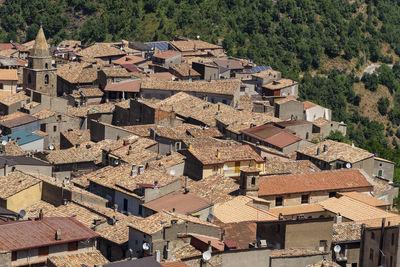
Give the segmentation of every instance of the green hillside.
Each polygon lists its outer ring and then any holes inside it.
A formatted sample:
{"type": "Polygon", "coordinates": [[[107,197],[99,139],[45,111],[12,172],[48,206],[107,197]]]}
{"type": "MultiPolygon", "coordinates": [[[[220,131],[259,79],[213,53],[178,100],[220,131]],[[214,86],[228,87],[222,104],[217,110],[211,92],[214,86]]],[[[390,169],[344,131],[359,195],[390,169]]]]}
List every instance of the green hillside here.
{"type": "MultiPolygon", "coordinates": [[[[327,0],[155,0],[9,0],[0,5],[0,42],[7,42],[11,40],[22,42],[32,40],[41,24],[54,45],[64,39],[80,39],[85,44],[100,41],[140,40],[144,41],[167,40],[177,36],[185,36],[191,38],[200,35],[201,39],[214,43],[221,42],[229,55],[251,59],[258,64],[267,64],[282,72],[285,77],[301,81],[301,97],[332,108],[334,120],[345,121],[348,125],[348,136],[344,137],[335,134],[332,138],[344,141],[354,140],[358,145],[395,162],[400,166],[400,153],[398,147],[400,135],[400,65],[395,63],[393,70],[385,66],[379,69],[380,75],[367,75],[360,81],[359,77],[366,66],[372,62],[394,64],[400,55],[400,1],[389,0],[361,1],[327,0]],[[370,97],[364,100],[367,91],[370,97]],[[369,109],[360,108],[360,103],[369,109]]],[[[396,177],[400,182],[400,172],[396,169],[396,177]]]]}

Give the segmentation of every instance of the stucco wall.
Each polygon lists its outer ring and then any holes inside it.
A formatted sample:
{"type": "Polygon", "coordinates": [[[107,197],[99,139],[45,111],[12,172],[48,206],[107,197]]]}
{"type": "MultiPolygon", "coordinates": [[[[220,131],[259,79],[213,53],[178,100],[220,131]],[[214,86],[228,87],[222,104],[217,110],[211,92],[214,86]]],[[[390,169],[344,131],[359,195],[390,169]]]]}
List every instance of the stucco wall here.
{"type": "Polygon", "coordinates": [[[8,198],[7,199],[7,204],[6,208],[12,211],[17,212],[26,207],[37,201],[41,200],[42,192],[42,182],[39,183],[28,188],[8,198]]]}

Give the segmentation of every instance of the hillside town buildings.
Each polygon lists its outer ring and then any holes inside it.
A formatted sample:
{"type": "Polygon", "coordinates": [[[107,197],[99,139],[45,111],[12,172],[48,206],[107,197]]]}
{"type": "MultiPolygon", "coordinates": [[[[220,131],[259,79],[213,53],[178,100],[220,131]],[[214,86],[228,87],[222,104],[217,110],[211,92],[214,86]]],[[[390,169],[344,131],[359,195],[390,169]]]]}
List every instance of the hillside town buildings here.
{"type": "Polygon", "coordinates": [[[346,123],[333,121],[330,109],[299,98],[299,82],[284,78],[282,73],[267,66],[257,66],[247,60],[227,56],[221,46],[202,41],[179,37],[169,41],[155,42],[124,41],[111,43],[95,43],[85,47],[79,41],[67,40],[54,47],[49,46],[41,27],[35,40],[28,45],[12,43],[4,45],[10,55],[0,59],[0,204],[0,266],[49,266],[53,267],[80,266],[177,266],[262,267],[291,266],[397,266],[400,216],[397,211],[398,186],[394,182],[394,163],[358,147],[327,139],[332,132],[346,133],[346,123]]]}

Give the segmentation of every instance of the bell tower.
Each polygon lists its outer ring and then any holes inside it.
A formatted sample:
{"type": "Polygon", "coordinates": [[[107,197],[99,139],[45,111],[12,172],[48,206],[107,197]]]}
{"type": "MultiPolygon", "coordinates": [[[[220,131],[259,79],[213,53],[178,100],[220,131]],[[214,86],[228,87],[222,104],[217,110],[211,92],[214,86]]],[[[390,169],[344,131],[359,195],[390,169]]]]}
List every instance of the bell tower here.
{"type": "Polygon", "coordinates": [[[26,91],[35,91],[52,96],[57,96],[57,69],[52,67],[52,58],[44,33],[42,26],[39,31],[36,37],[34,45],[30,52],[28,59],[28,67],[24,68],[23,75],[23,89],[26,91]]]}
{"type": "Polygon", "coordinates": [[[250,168],[242,169],[240,171],[240,191],[242,195],[254,196],[256,197],[258,196],[259,184],[259,178],[260,180],[259,174],[261,170],[257,168],[253,167],[248,167],[250,168]]]}

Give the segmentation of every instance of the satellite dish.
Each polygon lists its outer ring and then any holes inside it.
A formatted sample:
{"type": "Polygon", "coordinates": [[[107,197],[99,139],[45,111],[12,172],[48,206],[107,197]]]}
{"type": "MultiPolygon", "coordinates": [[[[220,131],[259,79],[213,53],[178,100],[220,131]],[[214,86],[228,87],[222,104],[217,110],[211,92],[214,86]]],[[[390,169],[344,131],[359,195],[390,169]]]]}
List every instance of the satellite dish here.
{"type": "Polygon", "coordinates": [[[54,150],[55,149],[54,145],[50,145],[49,148],[50,150],[54,150]]]}
{"type": "Polygon", "coordinates": [[[223,168],[224,171],[227,171],[228,170],[228,166],[226,165],[224,165],[223,168]]]}
{"type": "Polygon", "coordinates": [[[198,35],[196,36],[198,40],[200,39],[200,35],[198,35]]]}
{"type": "Polygon", "coordinates": [[[148,243],[143,243],[142,247],[144,251],[145,250],[146,251],[150,249],[150,247],[148,243]]]}
{"type": "Polygon", "coordinates": [[[211,259],[211,255],[210,251],[205,251],[202,255],[203,260],[207,262],[208,261],[211,259]]]}
{"type": "Polygon", "coordinates": [[[2,143],[2,144],[4,147],[7,143],[7,141],[3,140],[2,143]]]}
{"type": "Polygon", "coordinates": [[[20,209],[19,216],[20,218],[24,218],[26,214],[26,212],[23,208],[21,211],[20,209]]]}
{"type": "Polygon", "coordinates": [[[345,167],[348,169],[350,169],[352,167],[351,163],[346,163],[345,167]]]}
{"type": "Polygon", "coordinates": [[[175,170],[170,170],[170,175],[174,176],[175,174],[175,170]]]}
{"type": "Polygon", "coordinates": [[[119,160],[115,160],[114,163],[115,165],[119,165],[119,160]]]}
{"type": "Polygon", "coordinates": [[[213,214],[209,214],[207,218],[208,223],[209,222],[213,222],[214,217],[213,214]]]}
{"type": "Polygon", "coordinates": [[[334,252],[337,253],[339,253],[341,250],[341,246],[340,245],[336,245],[334,248],[334,252]]]}

